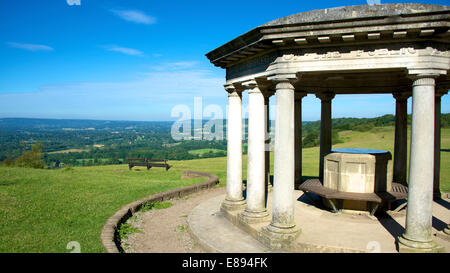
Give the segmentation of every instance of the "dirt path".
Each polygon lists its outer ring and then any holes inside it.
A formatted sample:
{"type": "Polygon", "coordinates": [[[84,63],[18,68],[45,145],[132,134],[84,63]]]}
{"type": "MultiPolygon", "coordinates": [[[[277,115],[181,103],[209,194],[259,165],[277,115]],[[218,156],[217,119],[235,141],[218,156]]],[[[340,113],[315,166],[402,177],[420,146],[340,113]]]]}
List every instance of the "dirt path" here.
{"type": "Polygon", "coordinates": [[[127,253],[199,253],[203,252],[200,247],[194,244],[187,230],[187,217],[192,209],[202,202],[219,195],[225,194],[225,187],[219,187],[192,194],[183,198],[169,200],[173,205],[169,208],[157,210],[150,210],[146,212],[139,212],[127,221],[134,227],[140,230],[141,232],[131,234],[127,239],[122,241],[122,245],[127,253]]]}

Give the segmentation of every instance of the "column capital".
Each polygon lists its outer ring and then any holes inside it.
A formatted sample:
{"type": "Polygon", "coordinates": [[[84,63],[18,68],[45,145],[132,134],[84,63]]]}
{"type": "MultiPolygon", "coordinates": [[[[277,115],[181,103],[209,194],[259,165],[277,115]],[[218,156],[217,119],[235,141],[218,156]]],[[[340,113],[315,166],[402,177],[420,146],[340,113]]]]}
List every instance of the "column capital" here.
{"type": "Polygon", "coordinates": [[[329,102],[335,97],[335,93],[331,92],[325,92],[323,93],[317,93],[316,96],[318,98],[322,101],[329,102]]]}
{"type": "Polygon", "coordinates": [[[408,76],[413,82],[412,86],[417,86],[421,85],[424,86],[435,85],[435,79],[439,77],[442,73],[439,73],[439,71],[429,70],[426,71],[421,71],[420,73],[414,74],[409,74],[408,76]]]}
{"type": "Polygon", "coordinates": [[[428,69],[420,70],[422,69],[414,70],[416,69],[411,69],[409,70],[408,71],[408,77],[414,81],[419,79],[426,78],[430,78],[434,79],[442,75],[446,75],[447,73],[447,71],[446,70],[436,69],[428,69]]]}
{"type": "Polygon", "coordinates": [[[236,89],[234,85],[232,84],[226,84],[225,83],[224,88],[227,92],[234,92],[236,89]]]}
{"type": "Polygon", "coordinates": [[[257,93],[262,93],[265,97],[265,92],[261,89],[264,87],[255,80],[250,80],[248,81],[242,82],[241,84],[244,88],[249,89],[248,94],[257,93]]]}
{"type": "Polygon", "coordinates": [[[410,97],[412,96],[411,92],[395,92],[391,94],[393,95],[393,96],[397,101],[401,101],[406,100],[410,97]]]}
{"type": "Polygon", "coordinates": [[[225,83],[224,88],[228,93],[239,92],[237,93],[242,93],[245,89],[245,87],[244,87],[238,83],[229,83],[231,84],[226,84],[225,83]]]}
{"type": "Polygon", "coordinates": [[[237,89],[233,84],[228,84],[224,85],[224,87],[227,93],[228,91],[228,97],[241,97],[242,95],[242,90],[237,89]]]}
{"type": "Polygon", "coordinates": [[[422,77],[418,77],[413,79],[413,83],[412,85],[413,87],[418,86],[435,86],[435,77],[429,76],[426,76],[422,77]]]}
{"type": "Polygon", "coordinates": [[[257,84],[256,80],[247,80],[249,81],[242,82],[241,85],[249,89],[253,89],[253,88],[257,87],[258,83],[257,84]]]}
{"type": "Polygon", "coordinates": [[[269,76],[266,80],[273,81],[277,86],[278,89],[278,84],[288,84],[292,85],[299,79],[296,74],[275,74],[277,75],[269,76]]]}

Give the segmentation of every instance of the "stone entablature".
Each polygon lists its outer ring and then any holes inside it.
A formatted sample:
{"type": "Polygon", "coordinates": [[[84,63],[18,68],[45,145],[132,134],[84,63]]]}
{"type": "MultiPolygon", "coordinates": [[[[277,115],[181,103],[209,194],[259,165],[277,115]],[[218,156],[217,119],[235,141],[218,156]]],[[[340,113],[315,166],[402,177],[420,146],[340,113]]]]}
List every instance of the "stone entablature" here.
{"type": "Polygon", "coordinates": [[[432,47],[428,47],[424,49],[416,49],[412,46],[393,49],[391,44],[390,48],[384,47],[380,48],[366,47],[359,49],[352,50],[344,49],[315,53],[306,53],[301,55],[291,54],[283,54],[282,58],[277,58],[274,64],[268,67],[268,71],[276,70],[276,73],[297,73],[319,71],[331,71],[387,69],[392,68],[392,69],[405,68],[413,75],[415,70],[434,69],[437,73],[445,75],[450,66],[450,50],[441,51],[432,47]]]}
{"type": "MultiPolygon", "coordinates": [[[[399,48],[397,44],[384,47],[378,46],[376,47],[370,46],[354,48],[333,48],[326,51],[320,50],[291,50],[272,52],[257,58],[251,59],[247,62],[235,65],[227,69],[227,84],[233,84],[240,83],[257,78],[267,78],[274,75],[281,74],[296,74],[320,72],[326,72],[345,71],[358,73],[376,70],[404,71],[408,74],[420,74],[426,71],[433,70],[436,74],[447,75],[446,71],[450,69],[450,50],[442,50],[429,46],[423,49],[417,49],[413,46],[407,46],[399,48]]],[[[449,81],[446,77],[442,81],[449,81]]],[[[390,94],[391,91],[385,91],[390,94]]],[[[397,83],[393,84],[398,87],[397,83]]]]}

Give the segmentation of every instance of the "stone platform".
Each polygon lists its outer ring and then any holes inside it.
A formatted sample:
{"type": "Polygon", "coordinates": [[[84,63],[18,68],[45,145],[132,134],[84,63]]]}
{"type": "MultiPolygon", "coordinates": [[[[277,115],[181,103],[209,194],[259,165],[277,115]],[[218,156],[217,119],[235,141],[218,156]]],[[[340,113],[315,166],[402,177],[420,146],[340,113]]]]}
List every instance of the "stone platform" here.
{"type": "MultiPolygon", "coordinates": [[[[404,211],[398,213],[390,212],[380,216],[374,217],[364,213],[353,214],[349,213],[333,213],[313,206],[301,191],[295,191],[296,198],[295,209],[295,219],[297,224],[301,229],[301,233],[293,245],[292,249],[285,251],[296,252],[374,252],[397,253],[396,238],[404,232],[405,219],[406,215],[404,211]]],[[[220,205],[226,196],[222,195],[205,201],[192,210],[188,218],[189,229],[193,238],[208,252],[240,253],[247,252],[255,253],[271,252],[256,239],[261,228],[265,226],[270,222],[243,226],[235,221],[234,225],[229,219],[237,216],[232,214],[226,215],[220,211],[220,205]]],[[[450,252],[450,239],[441,232],[450,221],[450,199],[443,199],[433,203],[433,233],[434,241],[445,248],[445,252],[450,252]]],[[[271,193],[268,197],[268,211],[271,211],[271,193]]]]}

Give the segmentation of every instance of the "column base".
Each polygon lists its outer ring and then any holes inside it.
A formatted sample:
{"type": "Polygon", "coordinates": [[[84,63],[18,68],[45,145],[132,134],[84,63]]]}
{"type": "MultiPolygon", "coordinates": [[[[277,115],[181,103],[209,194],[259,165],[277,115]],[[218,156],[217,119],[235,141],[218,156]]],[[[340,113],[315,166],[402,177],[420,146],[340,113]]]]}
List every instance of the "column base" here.
{"type": "Polygon", "coordinates": [[[252,224],[270,221],[269,213],[265,210],[260,212],[255,212],[244,210],[243,212],[238,215],[238,221],[242,222],[246,224],[252,224]]]}
{"type": "Polygon", "coordinates": [[[232,211],[240,210],[245,209],[246,204],[246,200],[242,199],[243,200],[230,200],[226,199],[222,202],[221,206],[221,210],[232,211]]]}
{"type": "Polygon", "coordinates": [[[401,253],[441,253],[445,251],[444,247],[440,246],[433,241],[427,242],[420,242],[407,239],[402,236],[401,236],[399,237],[398,238],[398,251],[401,253]]]}
{"type": "Polygon", "coordinates": [[[271,249],[276,250],[280,250],[292,248],[295,241],[301,233],[301,229],[295,225],[292,227],[286,228],[282,228],[276,227],[271,224],[262,229],[259,235],[261,243],[262,242],[271,249]]]}

